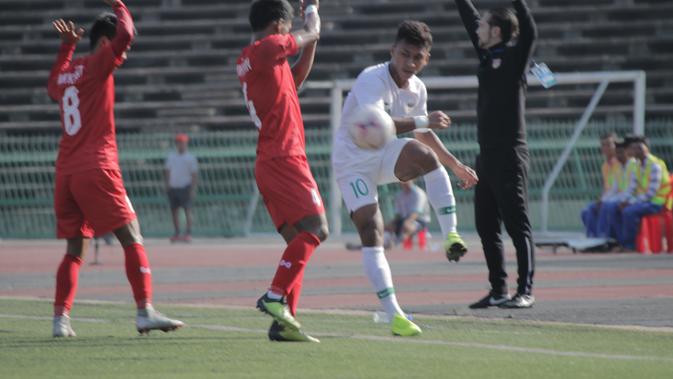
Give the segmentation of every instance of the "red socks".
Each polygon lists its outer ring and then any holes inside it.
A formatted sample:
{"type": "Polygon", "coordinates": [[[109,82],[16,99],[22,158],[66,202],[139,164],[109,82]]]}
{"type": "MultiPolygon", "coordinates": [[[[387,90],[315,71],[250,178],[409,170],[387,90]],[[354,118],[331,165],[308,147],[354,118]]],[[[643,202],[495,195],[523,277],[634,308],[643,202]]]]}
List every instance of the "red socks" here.
{"type": "Polygon", "coordinates": [[[83,262],[81,258],[73,256],[69,254],[65,254],[57,272],[56,279],[56,286],[54,306],[54,315],[59,316],[65,314],[69,314],[69,312],[72,307],[77,288],[80,267],[83,262]]]}
{"type": "Polygon", "coordinates": [[[295,314],[296,308],[300,295],[304,271],[306,265],[313,252],[320,243],[320,239],[313,234],[304,231],[299,233],[288,245],[280,261],[275,275],[271,285],[271,291],[281,294],[287,297],[288,305],[292,314],[295,314]]]}
{"type": "Polygon", "coordinates": [[[302,270],[298,277],[294,286],[291,290],[286,297],[287,304],[290,311],[293,316],[296,316],[296,311],[303,284],[304,269],[302,270]]]}
{"type": "MultiPolygon", "coordinates": [[[[125,255],[125,264],[127,277],[131,285],[136,303],[138,308],[143,308],[152,301],[152,295],[151,272],[146,254],[143,246],[137,243],[124,247],[125,255]]],[[[63,259],[58,269],[56,277],[56,286],[54,306],[54,315],[58,316],[69,313],[73,303],[77,288],[80,267],[83,262],[81,258],[66,254],[63,259]]]]}
{"type": "Polygon", "coordinates": [[[147,304],[151,304],[152,300],[152,289],[151,272],[148,259],[143,246],[139,242],[131,245],[124,247],[125,257],[125,265],[127,277],[132,288],[134,298],[139,309],[144,308],[147,304]]]}

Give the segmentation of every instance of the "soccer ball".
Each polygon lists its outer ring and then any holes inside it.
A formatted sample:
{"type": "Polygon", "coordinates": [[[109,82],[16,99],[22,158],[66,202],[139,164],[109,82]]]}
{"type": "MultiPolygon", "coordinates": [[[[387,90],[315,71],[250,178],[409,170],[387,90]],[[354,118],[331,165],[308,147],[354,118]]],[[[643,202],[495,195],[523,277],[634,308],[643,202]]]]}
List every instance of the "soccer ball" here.
{"type": "Polygon", "coordinates": [[[392,119],[383,109],[373,106],[365,106],[357,109],[349,119],[348,126],[350,135],[354,143],[359,147],[365,149],[377,149],[381,148],[395,136],[395,127],[392,119]]]}

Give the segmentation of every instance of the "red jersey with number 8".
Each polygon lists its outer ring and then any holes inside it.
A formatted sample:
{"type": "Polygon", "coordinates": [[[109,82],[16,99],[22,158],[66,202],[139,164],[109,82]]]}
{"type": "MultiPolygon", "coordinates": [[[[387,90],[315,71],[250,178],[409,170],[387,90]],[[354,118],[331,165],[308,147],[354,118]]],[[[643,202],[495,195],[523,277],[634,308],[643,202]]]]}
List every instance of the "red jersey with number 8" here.
{"type": "Polygon", "coordinates": [[[75,45],[63,43],[48,81],[48,94],[54,100],[59,102],[63,134],[59,144],[59,152],[55,167],[58,172],[66,175],[97,168],[119,170],[114,117],[114,103],[115,99],[113,71],[123,63],[123,53],[128,49],[133,35],[133,22],[128,11],[122,2],[117,2],[113,8],[118,19],[117,36],[111,41],[105,41],[93,54],[72,60],[75,45]]]}
{"type": "Polygon", "coordinates": [[[237,74],[241,84],[247,107],[254,124],[259,130],[257,149],[257,160],[263,160],[292,156],[305,156],[305,143],[304,126],[293,75],[286,57],[297,54],[298,48],[294,37],[290,34],[274,34],[256,41],[244,48],[237,61],[237,74]]]}

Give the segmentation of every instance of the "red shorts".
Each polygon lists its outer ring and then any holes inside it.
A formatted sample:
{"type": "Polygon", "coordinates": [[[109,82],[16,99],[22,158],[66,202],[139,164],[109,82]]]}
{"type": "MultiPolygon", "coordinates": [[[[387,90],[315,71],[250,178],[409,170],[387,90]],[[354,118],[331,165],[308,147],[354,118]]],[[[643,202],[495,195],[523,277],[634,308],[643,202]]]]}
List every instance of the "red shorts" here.
{"type": "Polygon", "coordinates": [[[292,156],[267,160],[257,161],[255,167],[255,175],[258,188],[273,222],[277,229],[285,224],[293,225],[307,216],[319,215],[324,213],[324,206],[316,183],[311,172],[305,156],[292,156]]]}
{"type": "Polygon", "coordinates": [[[54,206],[57,223],[57,238],[69,239],[78,237],[91,238],[95,235],[100,235],[117,229],[136,219],[136,215],[126,193],[120,171],[108,169],[95,169],[73,174],[65,175],[56,174],[54,198],[54,206]]]}

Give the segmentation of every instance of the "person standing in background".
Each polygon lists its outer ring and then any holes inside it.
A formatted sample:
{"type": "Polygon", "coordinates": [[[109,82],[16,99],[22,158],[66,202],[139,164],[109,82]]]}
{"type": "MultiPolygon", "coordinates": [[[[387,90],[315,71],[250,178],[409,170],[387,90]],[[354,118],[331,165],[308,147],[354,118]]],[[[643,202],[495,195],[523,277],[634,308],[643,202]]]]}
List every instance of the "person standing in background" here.
{"type": "Polygon", "coordinates": [[[175,141],[177,149],[169,153],[165,163],[165,185],[170,205],[174,229],[174,233],[170,240],[172,243],[180,241],[185,242],[191,242],[192,212],[192,202],[195,196],[198,179],[198,163],[196,158],[192,154],[188,152],[188,145],[189,137],[185,134],[176,134],[175,141]],[[180,207],[184,210],[186,222],[185,233],[181,235],[180,230],[179,211],[180,207]]]}
{"type": "Polygon", "coordinates": [[[537,29],[527,4],[524,0],[512,0],[514,10],[507,8],[493,8],[480,15],[471,0],[456,0],[457,7],[470,39],[476,51],[479,62],[477,72],[478,80],[477,131],[480,150],[476,165],[477,176],[481,179],[475,187],[475,224],[482,243],[489,273],[490,292],[480,300],[470,305],[472,309],[494,306],[513,308],[531,308],[535,301],[532,292],[535,261],[531,227],[528,211],[528,181],[529,153],[526,138],[525,115],[525,103],[527,87],[526,75],[528,71],[537,34],[537,29]],[[515,296],[511,298],[508,292],[501,228],[503,223],[514,244],[518,268],[518,287],[515,296]]]}
{"type": "Polygon", "coordinates": [[[395,218],[385,226],[386,232],[384,235],[384,247],[388,248],[393,245],[403,241],[426,228],[431,223],[430,209],[426,193],[419,187],[414,184],[413,180],[405,182],[400,182],[401,191],[398,192],[395,197],[395,218]]]}

